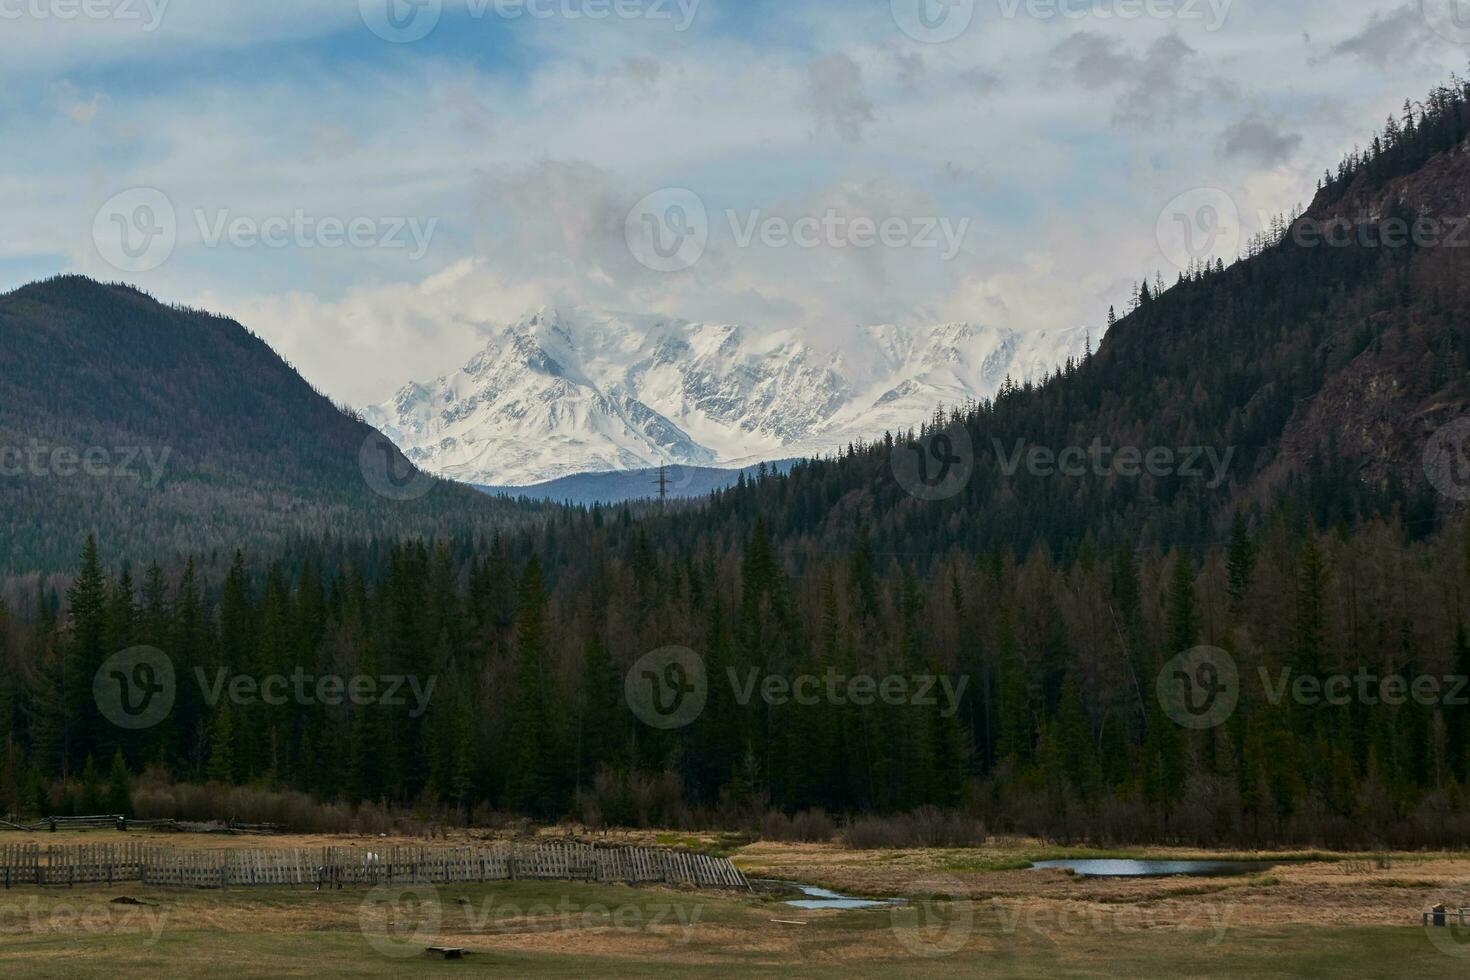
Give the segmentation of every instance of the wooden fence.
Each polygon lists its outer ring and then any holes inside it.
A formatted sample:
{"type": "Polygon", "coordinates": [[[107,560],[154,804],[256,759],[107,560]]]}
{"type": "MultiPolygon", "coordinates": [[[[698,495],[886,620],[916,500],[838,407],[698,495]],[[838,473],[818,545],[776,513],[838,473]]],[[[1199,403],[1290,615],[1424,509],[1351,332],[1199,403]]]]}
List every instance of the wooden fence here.
{"type": "Polygon", "coordinates": [[[66,885],[139,881],[152,852],[158,850],[141,844],[128,843],[116,845],[62,845],[10,844],[0,845],[0,876],[6,888],[21,884],[66,885]]]}
{"type": "Polygon", "coordinates": [[[216,887],[263,885],[311,885],[317,887],[395,883],[455,883],[529,879],[674,884],[705,888],[749,889],[747,879],[728,859],[654,848],[604,847],[572,842],[516,843],[453,847],[421,847],[405,846],[193,850],[140,844],[68,845],[0,844],[0,878],[6,888],[24,884],[69,885],[134,881],[155,886],[216,887]]]}
{"type": "Polygon", "coordinates": [[[225,821],[192,822],[175,820],[170,818],[141,820],[117,815],[94,815],[69,817],[59,816],[45,817],[29,824],[0,819],[0,830],[24,831],[29,833],[105,829],[123,831],[134,829],[163,830],[196,833],[275,834],[284,832],[284,827],[277,824],[253,824],[225,821]]]}

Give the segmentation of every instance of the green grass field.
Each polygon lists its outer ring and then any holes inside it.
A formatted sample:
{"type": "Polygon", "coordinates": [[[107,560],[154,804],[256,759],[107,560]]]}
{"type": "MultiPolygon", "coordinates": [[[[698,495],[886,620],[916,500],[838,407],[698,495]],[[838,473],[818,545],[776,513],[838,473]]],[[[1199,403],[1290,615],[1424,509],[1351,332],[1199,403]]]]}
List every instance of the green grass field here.
{"type": "Polygon", "coordinates": [[[1328,928],[1294,925],[1268,929],[1214,929],[1200,922],[1124,927],[1094,916],[1020,916],[984,900],[838,913],[804,912],[758,896],[553,882],[519,882],[430,888],[418,894],[276,889],[213,891],[20,889],[0,895],[0,971],[9,976],[74,978],[307,976],[362,977],[467,974],[518,977],[776,976],[785,977],[1204,977],[1463,978],[1470,975],[1470,946],[1440,949],[1417,927],[1328,928]],[[460,963],[430,959],[421,950],[440,940],[472,952],[460,963]],[[142,906],[113,904],[122,894],[151,904],[142,906]],[[392,917],[386,899],[400,900],[392,917]]]}

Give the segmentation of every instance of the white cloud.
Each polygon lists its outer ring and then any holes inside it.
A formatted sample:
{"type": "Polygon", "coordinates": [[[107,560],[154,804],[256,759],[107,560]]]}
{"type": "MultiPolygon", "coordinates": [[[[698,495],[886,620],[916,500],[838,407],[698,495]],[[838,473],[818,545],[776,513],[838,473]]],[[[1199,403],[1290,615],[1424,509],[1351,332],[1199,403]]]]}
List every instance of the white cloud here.
{"type": "Polygon", "coordinates": [[[772,25],[735,0],[704,0],[692,29],[679,34],[649,23],[441,24],[439,44],[389,46],[364,38],[355,3],[226,0],[206,6],[174,0],[153,36],[102,25],[25,24],[0,36],[0,75],[10,82],[12,110],[0,115],[0,194],[9,206],[0,262],[68,257],[72,268],[114,278],[89,242],[95,208],[122,188],[144,185],[165,190],[184,220],[175,256],[139,282],[159,296],[222,308],[262,333],[328,392],[360,403],[379,399],[406,379],[440,373],[474,348],[478,324],[510,319],[542,303],[579,303],[810,330],[833,339],[855,323],[969,319],[1031,329],[1098,323],[1135,280],[1165,265],[1153,232],[1162,205],[1192,187],[1222,187],[1235,196],[1249,223],[1309,198],[1318,175],[1401,103],[1446,77],[1464,52],[1423,33],[1400,10],[1365,2],[1237,0],[1219,32],[1167,21],[979,19],[959,40],[922,46],[898,32],[882,3],[860,8],[834,0],[780,5],[772,25]],[[425,260],[372,250],[246,252],[202,248],[190,215],[200,209],[246,215],[401,216],[441,222],[425,260]],[[742,215],[943,218],[973,222],[962,252],[947,263],[921,250],[736,247],[725,211],[742,215]],[[623,220],[634,201],[662,187],[690,187],[705,200],[714,225],[707,254],[693,270],[666,276],[641,267],[625,248],[623,220]],[[287,42],[274,71],[237,71],[232,52],[257,55],[287,42]],[[158,65],[187,64],[188,84],[173,84],[158,65]],[[1379,57],[1412,42],[1415,58],[1379,57]]]}

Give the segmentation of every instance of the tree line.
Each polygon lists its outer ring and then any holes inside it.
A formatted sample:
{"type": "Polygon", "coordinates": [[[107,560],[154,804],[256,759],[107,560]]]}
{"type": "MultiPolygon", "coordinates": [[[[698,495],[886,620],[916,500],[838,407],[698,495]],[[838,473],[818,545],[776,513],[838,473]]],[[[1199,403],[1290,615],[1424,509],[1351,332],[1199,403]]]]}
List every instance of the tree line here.
{"type": "Polygon", "coordinates": [[[1200,551],[1083,547],[1062,563],[1044,551],[949,556],[924,570],[858,542],[848,553],[813,556],[798,575],[787,571],[757,517],[729,550],[684,549],[633,521],[590,511],[526,539],[368,546],[345,558],[253,564],[240,554],[221,583],[203,582],[192,567],[104,573],[89,542],[71,589],[5,613],[6,670],[0,700],[8,732],[0,801],[9,811],[57,811],[69,784],[74,807],[111,759],[133,772],[154,764],[178,780],[299,789],[323,799],[492,808],[547,818],[573,814],[609,822],[687,822],[700,813],[823,808],[829,813],[894,812],[929,804],[972,809],[996,826],[1054,835],[1274,842],[1364,833],[1425,841],[1466,828],[1470,711],[1450,678],[1470,676],[1465,599],[1470,581],[1470,536],[1462,525],[1414,542],[1398,523],[1373,521],[1352,532],[1300,530],[1278,516],[1256,527],[1237,519],[1226,542],[1200,551]],[[435,678],[426,712],[414,705],[210,700],[206,679],[223,667],[229,674],[435,678]],[[141,732],[119,728],[97,710],[92,678],[109,655],[140,644],[164,651],[177,671],[177,698],[166,720],[141,732]],[[1169,658],[1204,643],[1224,649],[1239,669],[1239,707],[1216,727],[1195,731],[1176,723],[1155,691],[1169,658]],[[626,675],[645,653],[675,644],[695,652],[706,670],[707,702],[692,723],[670,731],[651,726],[629,706],[626,675]],[[809,685],[807,702],[761,696],[765,678],[889,678],[947,678],[954,702],[848,698],[846,686],[809,685]],[[1301,699],[1294,679],[1362,676],[1345,704],[1301,699]],[[1385,679],[1441,678],[1435,698],[1382,702],[1385,679]],[[558,559],[556,538],[576,537],[584,560],[558,559]]]}

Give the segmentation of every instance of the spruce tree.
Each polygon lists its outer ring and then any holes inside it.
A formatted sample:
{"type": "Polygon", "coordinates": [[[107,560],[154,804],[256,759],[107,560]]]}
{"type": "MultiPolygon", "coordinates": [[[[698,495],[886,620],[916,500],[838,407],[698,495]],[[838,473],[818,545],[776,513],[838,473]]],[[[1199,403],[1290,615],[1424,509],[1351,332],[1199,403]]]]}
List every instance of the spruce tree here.
{"type": "Polygon", "coordinates": [[[554,812],[551,741],[548,686],[550,682],[547,669],[548,633],[546,618],[546,599],[539,560],[533,557],[525,568],[519,589],[515,627],[517,657],[513,683],[506,757],[506,804],[515,810],[542,815],[554,812]]]}
{"type": "Polygon", "coordinates": [[[129,817],[133,815],[131,780],[126,762],[120,750],[114,754],[110,768],[106,799],[106,809],[108,813],[129,817]]]}
{"type": "Polygon", "coordinates": [[[62,736],[64,763],[79,763],[103,743],[112,739],[111,726],[99,713],[93,695],[93,678],[111,651],[106,650],[107,583],[100,564],[95,538],[89,534],[83,551],[80,570],[67,592],[69,631],[61,696],[66,705],[62,736]]]}

